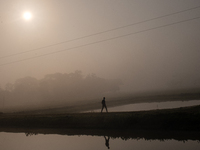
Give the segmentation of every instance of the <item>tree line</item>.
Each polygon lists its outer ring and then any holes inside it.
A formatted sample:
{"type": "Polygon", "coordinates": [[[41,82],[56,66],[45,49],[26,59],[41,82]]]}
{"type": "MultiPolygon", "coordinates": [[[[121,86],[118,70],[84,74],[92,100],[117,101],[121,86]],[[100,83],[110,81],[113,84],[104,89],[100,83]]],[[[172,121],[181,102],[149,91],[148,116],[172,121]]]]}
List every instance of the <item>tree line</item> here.
{"type": "Polygon", "coordinates": [[[99,77],[94,74],[90,74],[86,76],[83,76],[82,71],[76,71],[72,73],[56,73],[47,75],[43,78],[39,80],[33,77],[26,77],[16,80],[14,84],[7,84],[4,89],[0,88],[0,102],[2,106],[1,110],[2,109],[10,106],[11,107],[35,106],[43,105],[48,104],[48,105],[59,104],[67,104],[65,103],[80,101],[93,99],[101,97],[107,93],[117,92],[120,88],[122,81],[118,79],[106,79],[99,77]]]}

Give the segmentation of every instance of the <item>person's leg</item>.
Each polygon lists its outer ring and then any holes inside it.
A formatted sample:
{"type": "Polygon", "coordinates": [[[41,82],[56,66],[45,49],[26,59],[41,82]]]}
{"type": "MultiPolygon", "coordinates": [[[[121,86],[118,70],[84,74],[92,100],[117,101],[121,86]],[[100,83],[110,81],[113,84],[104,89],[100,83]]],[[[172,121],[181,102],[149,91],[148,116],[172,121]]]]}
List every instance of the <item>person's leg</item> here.
{"type": "Polygon", "coordinates": [[[105,106],[106,112],[108,112],[106,104],[105,106]]]}
{"type": "Polygon", "coordinates": [[[101,113],[102,113],[104,106],[102,105],[101,113]]]}

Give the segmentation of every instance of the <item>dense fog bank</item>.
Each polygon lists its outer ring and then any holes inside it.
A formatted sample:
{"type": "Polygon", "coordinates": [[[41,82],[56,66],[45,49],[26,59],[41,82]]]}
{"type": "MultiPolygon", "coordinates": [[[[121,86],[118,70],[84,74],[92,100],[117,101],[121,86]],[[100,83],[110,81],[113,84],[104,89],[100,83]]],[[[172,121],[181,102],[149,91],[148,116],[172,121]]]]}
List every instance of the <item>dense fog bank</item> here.
{"type": "Polygon", "coordinates": [[[109,94],[115,93],[115,92],[119,91],[122,81],[118,79],[106,79],[99,77],[94,74],[90,74],[84,77],[81,71],[76,71],[73,73],[56,73],[47,75],[43,78],[39,80],[33,77],[26,77],[16,80],[15,84],[10,84],[10,83],[6,85],[5,89],[0,88],[0,96],[1,110],[8,108],[25,108],[25,107],[29,108],[30,106],[34,107],[55,106],[63,105],[71,103],[80,102],[86,100],[97,99],[101,99],[104,95],[109,94]]]}

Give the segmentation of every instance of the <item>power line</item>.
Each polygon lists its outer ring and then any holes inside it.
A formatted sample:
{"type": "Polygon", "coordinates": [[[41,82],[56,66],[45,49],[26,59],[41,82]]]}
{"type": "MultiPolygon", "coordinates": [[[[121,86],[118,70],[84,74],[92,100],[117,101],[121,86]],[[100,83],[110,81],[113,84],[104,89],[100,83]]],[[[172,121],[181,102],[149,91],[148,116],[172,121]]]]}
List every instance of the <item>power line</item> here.
{"type": "Polygon", "coordinates": [[[172,13],[168,14],[153,18],[142,21],[127,25],[111,29],[99,32],[84,36],[76,38],[69,40],[64,41],[53,44],[52,44],[38,48],[33,49],[26,51],[22,52],[9,55],[0,57],[0,59],[6,58],[22,54],[38,50],[51,47],[54,46],[62,44],[67,43],[78,40],[90,37],[101,34],[117,30],[125,28],[136,25],[144,23],[155,20],[170,16],[178,14],[189,11],[200,8],[200,6],[196,6],[196,7],[191,8],[180,11],[179,11],[172,13]]]}
{"type": "Polygon", "coordinates": [[[1,64],[0,65],[1,66],[3,66],[15,63],[24,61],[37,58],[46,56],[62,52],[70,50],[79,48],[87,46],[92,45],[99,43],[104,43],[102,42],[110,41],[112,40],[121,38],[137,34],[149,31],[158,29],[163,28],[165,27],[174,25],[190,21],[198,19],[200,19],[200,15],[199,17],[197,17],[189,19],[176,22],[160,26],[147,29],[131,33],[122,35],[121,36],[117,36],[115,37],[102,40],[101,40],[94,42],[86,44],[85,44],[78,46],[70,48],[57,51],[49,53],[48,53],[41,55],[28,58],[15,61],[7,63],[1,64]]]}

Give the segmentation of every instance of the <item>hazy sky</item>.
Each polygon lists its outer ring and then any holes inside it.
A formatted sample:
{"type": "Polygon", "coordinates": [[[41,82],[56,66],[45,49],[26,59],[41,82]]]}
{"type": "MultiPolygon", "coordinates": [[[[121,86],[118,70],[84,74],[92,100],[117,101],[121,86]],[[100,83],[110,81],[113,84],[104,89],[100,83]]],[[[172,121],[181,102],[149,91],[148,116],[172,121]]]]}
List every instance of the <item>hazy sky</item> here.
{"type": "Polygon", "coordinates": [[[193,87],[200,87],[200,58],[199,60],[200,52],[200,29],[200,1],[198,0],[0,0],[0,84],[2,88],[7,82],[14,83],[15,79],[31,76],[39,79],[44,77],[44,75],[58,72],[63,73],[70,73],[80,69],[85,75],[93,73],[103,78],[113,79],[117,78],[122,79],[124,84],[122,90],[136,91],[166,89],[193,87]],[[31,12],[33,17],[29,20],[25,20],[22,16],[25,11],[31,12]]]}

